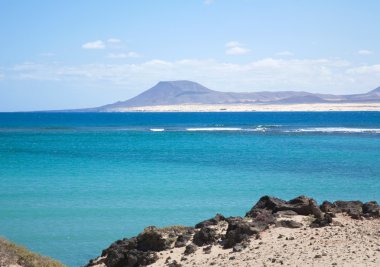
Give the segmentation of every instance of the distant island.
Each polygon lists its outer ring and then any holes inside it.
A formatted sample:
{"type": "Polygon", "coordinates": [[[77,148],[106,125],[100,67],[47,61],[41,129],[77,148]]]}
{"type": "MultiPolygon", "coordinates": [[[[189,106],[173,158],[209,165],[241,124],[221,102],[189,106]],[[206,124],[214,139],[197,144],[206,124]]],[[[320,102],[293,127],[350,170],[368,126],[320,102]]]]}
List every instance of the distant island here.
{"type": "Polygon", "coordinates": [[[162,81],[151,88],[136,96],[128,100],[93,108],[76,110],[70,111],[85,112],[118,112],[141,111],[159,112],[162,111],[183,111],[187,112],[192,111],[330,111],[353,111],[358,110],[369,111],[373,110],[380,111],[380,87],[365,93],[359,94],[343,95],[323,94],[300,91],[279,91],[243,92],[239,93],[235,92],[222,92],[209,89],[196,82],[188,81],[162,81]]]}

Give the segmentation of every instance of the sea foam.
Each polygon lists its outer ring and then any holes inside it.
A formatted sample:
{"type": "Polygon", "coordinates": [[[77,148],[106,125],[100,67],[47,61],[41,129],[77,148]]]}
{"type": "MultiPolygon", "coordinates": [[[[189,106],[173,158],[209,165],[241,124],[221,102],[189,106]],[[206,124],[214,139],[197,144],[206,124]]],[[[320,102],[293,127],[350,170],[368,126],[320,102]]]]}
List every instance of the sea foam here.
{"type": "Polygon", "coordinates": [[[288,131],[291,132],[312,132],[331,133],[373,133],[380,134],[380,129],[376,128],[377,129],[369,128],[358,128],[340,127],[317,127],[313,128],[304,128],[288,131]]]}

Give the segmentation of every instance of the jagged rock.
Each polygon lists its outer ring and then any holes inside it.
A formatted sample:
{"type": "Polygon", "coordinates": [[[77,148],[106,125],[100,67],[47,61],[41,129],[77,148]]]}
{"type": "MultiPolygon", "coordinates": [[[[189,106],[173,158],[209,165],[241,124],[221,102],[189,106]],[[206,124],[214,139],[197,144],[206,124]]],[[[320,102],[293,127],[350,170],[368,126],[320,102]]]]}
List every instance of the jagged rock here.
{"type": "Polygon", "coordinates": [[[336,206],[332,203],[328,201],[324,201],[320,206],[321,211],[325,212],[325,213],[329,212],[330,213],[334,213],[335,215],[336,211],[336,206]]]}
{"type": "Polygon", "coordinates": [[[212,246],[210,245],[211,246],[207,246],[203,248],[204,253],[206,254],[210,254],[211,252],[212,246]]]}
{"type": "Polygon", "coordinates": [[[179,235],[176,240],[174,246],[177,247],[182,247],[186,246],[187,242],[190,240],[191,236],[192,235],[179,235]]]}
{"type": "Polygon", "coordinates": [[[277,221],[276,225],[277,227],[294,228],[299,228],[303,227],[303,224],[295,221],[293,220],[280,220],[282,221],[277,221]]]}
{"type": "Polygon", "coordinates": [[[333,222],[332,215],[329,213],[325,213],[323,217],[324,218],[317,218],[311,223],[310,227],[315,227],[313,228],[320,227],[324,227],[329,225],[333,222]]]}
{"type": "Polygon", "coordinates": [[[351,216],[352,218],[360,220],[361,216],[368,217],[380,217],[380,207],[376,201],[368,202],[363,204],[361,201],[337,201],[333,203],[326,201],[322,203],[321,208],[322,211],[330,213],[330,215],[335,215],[336,213],[340,213],[344,212],[351,216]]]}
{"type": "Polygon", "coordinates": [[[239,222],[243,221],[243,218],[238,216],[236,217],[230,217],[226,218],[226,222],[229,224],[233,223],[234,222],[239,222]]]}
{"type": "Polygon", "coordinates": [[[336,213],[344,212],[351,216],[352,218],[356,219],[360,219],[362,214],[363,214],[363,207],[362,209],[363,203],[360,201],[338,201],[334,202],[336,213]]]}
{"type": "Polygon", "coordinates": [[[257,229],[252,222],[247,222],[241,219],[236,219],[230,219],[228,222],[228,227],[225,235],[223,238],[222,243],[224,248],[231,248],[235,246],[237,244],[249,239],[250,236],[256,235],[256,237],[258,237],[261,229],[257,229]]]}
{"type": "Polygon", "coordinates": [[[287,203],[286,201],[273,197],[268,196],[264,196],[259,199],[259,200],[253,207],[250,211],[246,213],[246,217],[255,217],[257,209],[258,210],[268,210],[272,211],[272,213],[279,211],[278,207],[283,207],[288,204],[287,203]]]}
{"type": "MultiPolygon", "coordinates": [[[[176,226],[159,229],[155,227],[148,227],[136,237],[119,240],[113,243],[106,249],[102,251],[102,256],[90,261],[87,266],[92,266],[96,264],[104,264],[108,267],[130,267],[145,266],[154,263],[158,258],[157,252],[166,250],[172,247],[186,247],[184,253],[186,255],[193,253],[197,250],[197,246],[209,245],[202,250],[207,254],[211,252],[212,245],[217,242],[220,237],[214,226],[223,221],[228,222],[228,227],[220,243],[225,248],[232,248],[235,253],[247,247],[252,237],[258,238],[261,232],[268,228],[270,224],[275,224],[282,227],[299,228],[302,224],[292,220],[277,220],[277,218],[284,217],[290,217],[296,215],[314,215],[315,219],[310,227],[321,227],[339,223],[333,220],[333,216],[337,213],[345,212],[353,218],[370,217],[380,218],[380,207],[376,201],[364,203],[357,201],[337,201],[333,203],[326,201],[319,206],[313,199],[303,196],[287,201],[264,195],[246,215],[249,218],[234,217],[226,218],[219,214],[212,218],[201,222],[196,225],[197,230],[191,227],[176,226]],[[186,246],[193,234],[194,234],[192,243],[186,246]]],[[[170,266],[181,266],[176,262],[170,262],[168,258],[166,264],[173,264],[170,266]]]]}
{"type": "Polygon", "coordinates": [[[193,244],[188,244],[190,245],[187,245],[185,249],[184,254],[187,255],[194,253],[197,249],[197,246],[193,244]]]}
{"type": "Polygon", "coordinates": [[[118,250],[122,252],[133,249],[135,249],[137,245],[137,241],[136,238],[132,238],[130,239],[126,238],[124,239],[115,241],[115,242],[110,245],[108,249],[103,250],[101,256],[103,256],[107,255],[112,251],[118,250]]]}
{"type": "Polygon", "coordinates": [[[145,266],[153,263],[157,261],[158,257],[156,253],[151,251],[145,252],[134,249],[130,250],[129,250],[124,253],[120,253],[120,251],[111,251],[107,256],[104,261],[104,264],[108,267],[126,267],[145,266]]]}
{"type": "Polygon", "coordinates": [[[218,237],[216,230],[209,227],[202,227],[199,231],[194,234],[193,239],[193,243],[199,246],[208,245],[215,243],[217,241],[218,237]]]}
{"type": "Polygon", "coordinates": [[[376,201],[372,201],[370,202],[364,203],[362,207],[363,212],[363,216],[368,217],[372,217],[379,218],[380,216],[380,207],[376,201]]]}
{"type": "Polygon", "coordinates": [[[160,233],[156,227],[148,227],[144,229],[143,233],[139,234],[137,237],[137,249],[143,251],[161,251],[166,249],[170,247],[170,241],[168,240],[163,238],[162,234],[160,233]]]}
{"type": "Polygon", "coordinates": [[[179,263],[175,260],[173,260],[173,262],[167,264],[168,267],[180,267],[183,265],[179,263]]]}
{"type": "Polygon", "coordinates": [[[215,214],[217,215],[213,218],[206,220],[203,221],[195,225],[196,230],[197,229],[207,226],[216,225],[220,222],[225,220],[225,218],[224,216],[220,214],[215,214]]]}
{"type": "Polygon", "coordinates": [[[254,209],[249,212],[249,216],[246,216],[253,218],[253,221],[256,222],[258,227],[261,224],[264,228],[268,228],[266,227],[271,224],[275,224],[276,220],[276,218],[274,214],[273,214],[271,210],[261,209],[254,209]]]}
{"type": "Polygon", "coordinates": [[[268,196],[263,196],[256,204],[246,215],[248,217],[253,217],[257,214],[257,210],[268,210],[274,213],[281,211],[286,211],[288,210],[293,211],[300,215],[313,215],[317,217],[321,217],[322,213],[314,200],[305,196],[300,196],[289,201],[285,201],[280,199],[268,196]]]}

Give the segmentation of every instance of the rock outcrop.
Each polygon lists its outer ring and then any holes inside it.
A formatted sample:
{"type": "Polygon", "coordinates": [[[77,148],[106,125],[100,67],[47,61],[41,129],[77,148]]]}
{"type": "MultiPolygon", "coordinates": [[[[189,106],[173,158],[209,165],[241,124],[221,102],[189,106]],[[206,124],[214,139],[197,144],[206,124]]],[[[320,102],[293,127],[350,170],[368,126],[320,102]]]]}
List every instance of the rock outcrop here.
{"type": "MultiPolygon", "coordinates": [[[[101,256],[89,262],[86,266],[126,267],[145,266],[153,263],[158,260],[160,252],[183,247],[183,257],[195,253],[199,247],[203,247],[202,251],[206,254],[210,253],[213,246],[221,246],[225,249],[232,249],[232,252],[241,252],[248,246],[252,239],[260,239],[263,232],[269,228],[274,227],[299,228],[307,226],[315,228],[328,226],[333,224],[336,213],[345,213],[354,219],[371,218],[380,218],[380,207],[376,201],[364,203],[357,201],[341,201],[331,202],[325,201],[319,206],[314,199],[304,196],[297,197],[288,201],[269,196],[264,196],[247,212],[245,217],[232,217],[226,218],[219,213],[213,218],[201,222],[192,227],[177,226],[162,228],[157,228],[153,226],[148,227],[136,237],[122,239],[115,242],[102,252],[101,256]],[[309,223],[294,220],[298,215],[307,216],[309,223]]],[[[168,257],[167,266],[180,266],[180,263],[172,261],[168,257]]]]}

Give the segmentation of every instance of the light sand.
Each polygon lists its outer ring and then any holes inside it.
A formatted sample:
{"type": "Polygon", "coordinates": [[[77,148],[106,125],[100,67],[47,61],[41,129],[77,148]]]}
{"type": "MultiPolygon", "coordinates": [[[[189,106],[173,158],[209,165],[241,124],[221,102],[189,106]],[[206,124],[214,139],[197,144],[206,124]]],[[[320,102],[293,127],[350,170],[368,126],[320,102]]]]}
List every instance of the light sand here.
{"type": "Polygon", "coordinates": [[[216,105],[199,104],[166,105],[136,107],[112,109],[106,111],[111,112],[236,112],[269,111],[380,111],[380,103],[325,103],[321,104],[276,104],[278,105],[270,104],[214,104],[216,105]]]}
{"type": "MultiPolygon", "coordinates": [[[[187,256],[183,254],[185,248],[176,248],[158,253],[160,259],[150,266],[166,266],[174,260],[183,266],[282,266],[376,266],[380,266],[380,219],[366,220],[355,220],[342,214],[338,214],[336,219],[334,225],[321,228],[311,228],[307,226],[310,222],[310,218],[306,216],[297,216],[290,218],[303,223],[305,227],[296,229],[282,228],[271,228],[263,233],[261,239],[256,239],[252,238],[249,246],[241,252],[233,252],[232,249],[224,249],[218,245],[212,246],[210,254],[205,254],[202,247],[198,247],[196,252],[187,256]]],[[[220,227],[226,227],[226,225],[220,227]]]]}

